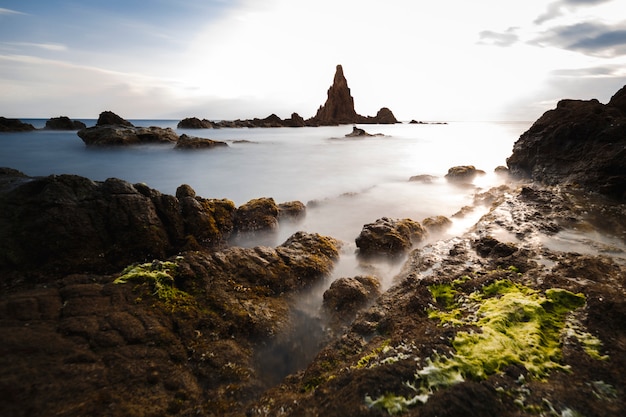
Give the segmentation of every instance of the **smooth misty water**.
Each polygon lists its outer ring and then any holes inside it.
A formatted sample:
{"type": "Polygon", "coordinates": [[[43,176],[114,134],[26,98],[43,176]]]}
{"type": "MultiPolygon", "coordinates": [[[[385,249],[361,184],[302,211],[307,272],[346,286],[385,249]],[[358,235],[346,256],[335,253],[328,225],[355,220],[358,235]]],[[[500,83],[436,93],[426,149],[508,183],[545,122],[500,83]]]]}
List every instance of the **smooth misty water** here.
{"type": "MultiPolygon", "coordinates": [[[[306,128],[222,129],[187,130],[176,129],[178,133],[226,141],[230,147],[188,151],[174,150],[172,145],[146,145],[118,148],[87,148],[75,132],[42,131],[0,134],[0,165],[17,169],[31,176],[43,176],[53,174],[75,174],[101,181],[113,176],[134,183],[144,183],[164,193],[173,194],[180,184],[190,184],[198,195],[207,198],[229,198],[239,205],[257,197],[273,197],[278,203],[295,200],[319,203],[308,207],[306,219],[295,225],[283,225],[274,243],[279,244],[298,229],[332,236],[345,241],[344,255],[335,272],[336,276],[352,276],[359,267],[353,255],[355,248],[354,241],[363,226],[381,217],[422,219],[435,215],[450,216],[471,202],[477,189],[485,189],[503,180],[492,172],[496,166],[504,164],[516,139],[529,127],[530,123],[453,122],[445,125],[362,125],[369,133],[383,133],[385,137],[345,138],[353,126],[306,128]],[[460,187],[449,184],[443,177],[450,166],[470,164],[484,170],[488,175],[477,178],[473,187],[460,187]],[[434,175],[438,178],[431,184],[409,182],[409,177],[422,174],[434,175]]],[[[139,126],[176,127],[177,121],[132,121],[139,126]]],[[[398,265],[378,265],[380,274],[388,277],[397,270],[398,265]]],[[[462,231],[473,219],[457,221],[450,234],[462,231]]],[[[43,128],[45,120],[22,120],[43,128]]],[[[86,120],[89,127],[96,121],[86,120]]]]}

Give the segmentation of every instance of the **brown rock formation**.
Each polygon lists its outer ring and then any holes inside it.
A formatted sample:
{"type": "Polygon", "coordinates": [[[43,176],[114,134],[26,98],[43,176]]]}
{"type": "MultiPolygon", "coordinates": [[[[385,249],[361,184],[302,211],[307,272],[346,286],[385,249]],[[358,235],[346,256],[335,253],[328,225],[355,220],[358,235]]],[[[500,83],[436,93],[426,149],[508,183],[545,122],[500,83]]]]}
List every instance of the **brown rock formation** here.
{"type": "Polygon", "coordinates": [[[317,113],[310,121],[315,124],[324,125],[349,124],[358,122],[363,118],[357,114],[354,108],[354,101],[351,95],[350,90],[341,65],[337,65],[335,74],[332,86],[328,90],[326,103],[318,109],[317,113]]]}
{"type": "Polygon", "coordinates": [[[327,95],[327,99],[324,105],[319,108],[316,115],[307,121],[307,124],[312,126],[360,123],[381,124],[390,124],[398,122],[392,112],[386,107],[381,108],[376,116],[362,116],[356,113],[354,106],[354,100],[351,93],[341,65],[337,65],[333,83],[329,89],[327,95]]]}
{"type": "Polygon", "coordinates": [[[83,122],[72,120],[66,116],[62,116],[56,117],[50,119],[46,121],[45,129],[50,130],[78,130],[86,128],[86,126],[83,122]]]}
{"type": "Polygon", "coordinates": [[[544,113],[519,139],[514,145],[512,155],[506,160],[512,176],[527,178],[550,185],[573,185],[607,195],[622,201],[626,200],[626,178],[624,174],[626,170],[626,88],[621,88],[605,106],[597,100],[561,100],[555,108],[544,113]]]}

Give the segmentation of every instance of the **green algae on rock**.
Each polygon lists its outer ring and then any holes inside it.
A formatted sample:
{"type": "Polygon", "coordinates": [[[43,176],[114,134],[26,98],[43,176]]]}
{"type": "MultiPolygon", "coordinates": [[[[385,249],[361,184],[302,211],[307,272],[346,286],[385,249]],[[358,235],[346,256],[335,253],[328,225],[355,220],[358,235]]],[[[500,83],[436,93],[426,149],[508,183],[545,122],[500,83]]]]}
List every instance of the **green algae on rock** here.
{"type": "Polygon", "coordinates": [[[130,282],[134,282],[140,285],[145,283],[151,288],[152,294],[170,310],[184,309],[196,304],[195,299],[187,293],[177,288],[174,284],[174,279],[178,265],[175,262],[154,260],[153,262],[128,266],[117,279],[114,280],[114,284],[124,284],[130,282]]]}
{"type": "Polygon", "coordinates": [[[564,333],[576,339],[593,359],[608,359],[599,353],[600,340],[580,329],[579,323],[568,322],[569,313],[585,305],[586,299],[583,294],[576,294],[560,288],[552,288],[542,292],[506,279],[500,279],[467,296],[457,287],[466,280],[457,280],[449,284],[435,284],[428,287],[435,301],[443,310],[433,308],[429,313],[429,318],[437,318],[445,325],[477,327],[475,331],[458,331],[451,341],[454,351],[450,356],[434,355],[426,360],[426,365],[416,371],[415,381],[404,383],[416,393],[413,397],[399,396],[392,393],[387,393],[375,399],[366,396],[366,404],[371,407],[383,408],[390,414],[399,413],[419,403],[425,403],[433,392],[462,382],[468,379],[479,380],[485,379],[490,375],[502,372],[510,365],[523,366],[533,378],[546,379],[552,370],[569,370],[568,366],[561,363],[561,346],[564,333]]]}

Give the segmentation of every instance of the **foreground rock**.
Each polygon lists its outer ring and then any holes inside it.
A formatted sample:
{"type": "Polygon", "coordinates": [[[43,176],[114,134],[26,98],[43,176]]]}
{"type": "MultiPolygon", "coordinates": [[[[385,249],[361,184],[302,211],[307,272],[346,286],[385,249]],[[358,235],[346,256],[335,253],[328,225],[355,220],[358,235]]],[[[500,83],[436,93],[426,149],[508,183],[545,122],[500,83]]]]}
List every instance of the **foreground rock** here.
{"type": "Polygon", "coordinates": [[[249,232],[264,227],[277,228],[279,208],[273,203],[271,216],[246,208],[259,206],[253,202],[238,210],[232,201],[223,199],[206,199],[195,195],[193,189],[187,185],[180,186],[175,196],[163,194],[142,184],[131,184],[118,179],[109,179],[103,182],[95,182],[83,177],[67,175],[31,178],[15,170],[1,169],[0,174],[0,271],[3,275],[3,284],[26,279],[36,282],[48,276],[57,277],[76,272],[111,273],[133,262],[163,259],[182,250],[215,250],[223,246],[234,234],[242,231],[249,232]]]}
{"type": "Polygon", "coordinates": [[[531,128],[521,136],[514,146],[512,155],[506,160],[512,175],[537,181],[550,185],[559,184],[576,185],[580,187],[607,195],[622,201],[626,201],[626,121],[626,86],[613,96],[606,106],[595,100],[563,100],[558,103],[556,108],[547,112],[533,124],[531,128]]]}
{"type": "Polygon", "coordinates": [[[48,415],[106,415],[114,417],[148,415],[235,415],[246,403],[260,394],[264,387],[258,371],[256,352],[262,350],[263,343],[281,332],[289,332],[295,324],[290,317],[290,293],[314,283],[327,275],[338,255],[333,239],[301,233],[294,236],[279,247],[250,249],[234,248],[212,254],[193,251],[166,260],[134,265],[115,275],[70,275],[21,292],[3,293],[0,297],[0,337],[3,341],[0,359],[0,409],[5,416],[48,415]],[[33,392],[33,386],[45,386],[46,390],[33,392]]]}
{"type": "Polygon", "coordinates": [[[355,239],[356,245],[359,249],[359,255],[363,257],[380,257],[382,256],[394,258],[406,254],[414,244],[420,242],[427,234],[425,229],[421,226],[419,222],[409,219],[397,219],[381,218],[375,222],[364,226],[359,236],[355,239]]]}
{"type": "Polygon", "coordinates": [[[370,276],[356,276],[358,277],[340,278],[332,283],[329,289],[324,292],[323,297],[323,312],[329,317],[331,325],[335,326],[352,322],[356,316],[358,312],[372,304],[382,294],[380,281],[374,277],[370,276]]]}
{"type": "Polygon", "coordinates": [[[0,117],[0,132],[23,132],[32,131],[36,128],[31,124],[21,122],[19,119],[13,119],[2,117],[0,117]]]}
{"type": "Polygon", "coordinates": [[[396,284],[363,313],[359,314],[345,333],[322,349],[306,370],[285,380],[280,386],[270,390],[248,411],[249,415],[269,415],[380,416],[394,414],[409,416],[514,416],[551,415],[621,416],[625,412],[626,376],[622,371],[626,365],[626,258],[625,251],[596,240],[583,254],[552,249],[550,242],[558,243],[558,231],[588,230],[590,236],[607,226],[590,211],[609,213],[618,236],[624,231],[626,212],[625,206],[560,192],[527,188],[504,190],[494,201],[489,213],[467,234],[411,252],[402,272],[396,278],[396,284]],[[501,240],[493,236],[508,236],[501,240]]]}
{"type": "Polygon", "coordinates": [[[51,118],[46,121],[45,128],[47,130],[78,130],[86,128],[86,126],[82,121],[72,120],[66,116],[61,116],[59,117],[51,118]]]}

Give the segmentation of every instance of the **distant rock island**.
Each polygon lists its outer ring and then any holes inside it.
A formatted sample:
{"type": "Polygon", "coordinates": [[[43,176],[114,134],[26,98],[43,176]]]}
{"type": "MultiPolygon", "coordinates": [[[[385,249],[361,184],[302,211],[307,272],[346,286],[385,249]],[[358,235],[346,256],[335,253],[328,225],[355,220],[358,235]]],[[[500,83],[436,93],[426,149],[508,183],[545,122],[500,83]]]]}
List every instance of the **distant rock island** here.
{"type": "Polygon", "coordinates": [[[335,74],[333,84],[328,91],[328,97],[324,105],[319,108],[316,115],[307,121],[307,125],[314,126],[321,126],[345,124],[359,123],[382,124],[394,124],[398,122],[390,109],[384,107],[379,110],[376,116],[363,116],[356,113],[354,106],[354,100],[351,93],[341,65],[337,65],[335,74]]]}
{"type": "Polygon", "coordinates": [[[341,65],[337,65],[333,83],[328,90],[328,96],[325,104],[320,106],[315,116],[305,121],[298,113],[293,113],[289,119],[282,119],[274,114],[262,119],[257,118],[245,120],[223,121],[218,122],[192,117],[185,118],[178,123],[177,127],[184,129],[199,129],[229,127],[277,127],[332,126],[344,124],[392,124],[399,123],[391,110],[386,107],[381,108],[375,116],[362,116],[355,111],[353,98],[341,65]]]}

